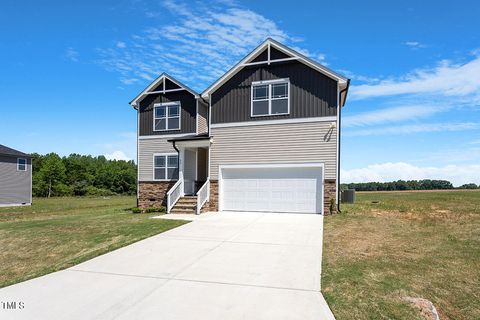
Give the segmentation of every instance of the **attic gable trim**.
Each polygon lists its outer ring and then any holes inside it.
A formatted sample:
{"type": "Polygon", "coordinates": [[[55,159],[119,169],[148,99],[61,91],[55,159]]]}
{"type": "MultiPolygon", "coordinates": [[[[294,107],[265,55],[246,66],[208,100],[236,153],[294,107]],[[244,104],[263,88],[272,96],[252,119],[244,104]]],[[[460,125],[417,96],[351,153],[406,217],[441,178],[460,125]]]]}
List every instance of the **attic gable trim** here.
{"type": "Polygon", "coordinates": [[[266,64],[270,65],[271,63],[282,62],[297,60],[299,60],[299,58],[297,57],[291,57],[289,58],[285,58],[269,60],[264,61],[250,62],[242,64],[242,66],[250,66],[257,65],[266,64]]]}
{"type": "MultiPolygon", "coordinates": [[[[273,62],[280,62],[281,59],[270,60],[270,56],[269,54],[266,61],[252,62],[248,62],[255,58],[266,48],[270,54],[270,49],[272,45],[276,49],[281,51],[293,58],[292,60],[297,60],[329,77],[338,82],[343,84],[347,82],[347,78],[343,77],[332,70],[288,47],[270,38],[269,38],[261,44],[234,66],[215,82],[211,85],[201,94],[202,98],[207,99],[209,95],[215,91],[238,72],[242,68],[248,65],[265,64],[270,64],[273,62]]],[[[289,59],[288,57],[283,59],[289,59]]]]}
{"type": "Polygon", "coordinates": [[[149,85],[138,95],[128,104],[132,105],[136,109],[140,101],[147,95],[152,94],[172,92],[185,90],[192,94],[197,99],[199,98],[199,94],[192,89],[165,73],[163,73],[149,85]],[[165,89],[165,83],[164,79],[168,79],[175,84],[181,88],[175,89],[165,89]],[[163,80],[163,90],[157,91],[148,91],[150,90],[161,82],[163,80]]]}

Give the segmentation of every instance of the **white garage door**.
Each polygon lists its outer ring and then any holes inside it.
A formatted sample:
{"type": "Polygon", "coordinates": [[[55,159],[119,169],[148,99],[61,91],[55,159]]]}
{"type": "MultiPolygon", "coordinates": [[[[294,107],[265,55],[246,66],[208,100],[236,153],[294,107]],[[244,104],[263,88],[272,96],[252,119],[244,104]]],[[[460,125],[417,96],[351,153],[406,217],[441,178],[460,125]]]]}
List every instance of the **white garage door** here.
{"type": "Polygon", "coordinates": [[[323,195],[322,184],[323,180],[321,167],[292,167],[270,168],[265,167],[253,168],[221,168],[221,188],[220,193],[222,210],[241,211],[258,211],[312,213],[322,213],[322,201],[323,195]]]}

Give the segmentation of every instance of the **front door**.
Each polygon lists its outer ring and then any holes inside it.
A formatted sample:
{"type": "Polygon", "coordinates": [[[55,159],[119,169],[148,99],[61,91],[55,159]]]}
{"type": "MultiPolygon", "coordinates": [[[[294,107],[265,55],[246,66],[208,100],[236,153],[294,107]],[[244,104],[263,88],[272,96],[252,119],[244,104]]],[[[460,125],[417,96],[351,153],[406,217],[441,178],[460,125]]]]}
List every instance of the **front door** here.
{"type": "Polygon", "coordinates": [[[185,149],[184,157],[185,156],[183,172],[184,182],[184,191],[185,195],[194,195],[195,193],[196,168],[196,150],[185,149]]]}

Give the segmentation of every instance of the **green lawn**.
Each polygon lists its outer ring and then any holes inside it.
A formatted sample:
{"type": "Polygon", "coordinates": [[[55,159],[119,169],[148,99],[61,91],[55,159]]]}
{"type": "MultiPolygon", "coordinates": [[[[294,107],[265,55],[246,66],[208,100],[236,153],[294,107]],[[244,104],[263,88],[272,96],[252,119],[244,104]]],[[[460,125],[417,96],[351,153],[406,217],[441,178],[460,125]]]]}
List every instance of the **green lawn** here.
{"type": "Polygon", "coordinates": [[[337,319],[422,319],[419,311],[403,300],[404,296],[425,298],[433,302],[442,319],[480,319],[480,191],[451,191],[447,192],[421,192],[357,193],[357,204],[343,206],[343,213],[325,218],[322,291],[337,319]]]}
{"type": "Polygon", "coordinates": [[[68,198],[34,199],[34,204],[29,207],[0,208],[0,288],[5,286],[69,267],[99,255],[186,223],[181,221],[158,219],[150,219],[153,214],[133,214],[125,209],[135,206],[135,197],[112,197],[110,198],[68,198]]]}

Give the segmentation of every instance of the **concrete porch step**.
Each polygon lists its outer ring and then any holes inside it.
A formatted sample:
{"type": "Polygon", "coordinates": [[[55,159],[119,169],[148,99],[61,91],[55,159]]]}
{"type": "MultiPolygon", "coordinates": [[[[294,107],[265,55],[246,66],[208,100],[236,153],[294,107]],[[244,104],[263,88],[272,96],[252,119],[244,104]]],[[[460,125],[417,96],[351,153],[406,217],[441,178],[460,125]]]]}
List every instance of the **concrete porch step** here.
{"type": "Polygon", "coordinates": [[[182,203],[191,204],[189,203],[195,204],[197,203],[197,199],[182,199],[182,198],[178,200],[177,203],[182,203]]]}
{"type": "Polygon", "coordinates": [[[175,206],[171,211],[170,213],[175,214],[196,214],[196,209],[194,208],[179,208],[175,206]]]}
{"type": "Polygon", "coordinates": [[[181,204],[177,203],[172,209],[176,208],[181,209],[196,209],[196,204],[181,204]]]}
{"type": "Polygon", "coordinates": [[[196,214],[197,198],[196,196],[185,196],[180,198],[174,206],[171,211],[171,213],[184,214],[196,214]]]}

